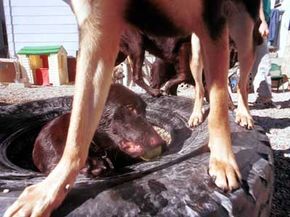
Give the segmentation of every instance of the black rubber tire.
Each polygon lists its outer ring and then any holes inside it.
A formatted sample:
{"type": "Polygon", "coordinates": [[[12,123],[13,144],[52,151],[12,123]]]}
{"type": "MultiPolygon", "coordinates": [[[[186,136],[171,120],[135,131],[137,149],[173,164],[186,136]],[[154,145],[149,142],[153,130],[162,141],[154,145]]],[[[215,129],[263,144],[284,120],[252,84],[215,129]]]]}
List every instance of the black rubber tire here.
{"type": "MultiPolygon", "coordinates": [[[[254,130],[245,130],[234,123],[233,113],[229,113],[231,124],[233,147],[243,178],[242,188],[230,193],[224,193],[213,184],[207,172],[209,156],[207,145],[208,137],[207,122],[192,130],[188,128],[186,124],[192,109],[192,100],[180,97],[166,97],[154,98],[144,95],[143,97],[148,104],[147,115],[150,122],[165,129],[171,134],[172,140],[169,150],[159,159],[148,162],[142,162],[126,167],[120,173],[96,179],[90,179],[80,175],[75,186],[59,209],[54,212],[52,216],[98,216],[102,217],[109,216],[163,216],[167,217],[176,216],[243,216],[247,217],[270,216],[274,177],[273,166],[273,158],[268,139],[261,128],[257,126],[254,130]]],[[[0,214],[3,214],[6,209],[18,196],[25,186],[38,182],[44,178],[40,173],[21,168],[13,163],[7,156],[7,149],[21,139],[28,133],[36,134],[42,124],[53,117],[69,110],[71,106],[71,97],[62,97],[36,102],[23,104],[18,106],[12,105],[0,107],[0,118],[26,112],[26,118],[39,117],[34,129],[29,129],[22,125],[16,132],[9,131],[9,127],[1,128],[0,135],[0,189],[10,189],[9,193],[0,193],[0,214]]],[[[33,141],[24,141],[28,143],[33,141]]]]}

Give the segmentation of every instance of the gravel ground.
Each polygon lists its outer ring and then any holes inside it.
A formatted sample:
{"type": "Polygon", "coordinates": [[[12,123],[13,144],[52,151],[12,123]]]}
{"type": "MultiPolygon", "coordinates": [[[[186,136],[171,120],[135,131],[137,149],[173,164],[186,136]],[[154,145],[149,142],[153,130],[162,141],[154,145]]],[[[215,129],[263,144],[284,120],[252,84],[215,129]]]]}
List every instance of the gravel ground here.
{"type": "MultiPolygon", "coordinates": [[[[273,150],[274,156],[275,176],[274,193],[273,198],[272,213],[271,217],[290,217],[290,91],[282,93],[273,93],[273,100],[277,105],[282,107],[279,109],[275,108],[267,109],[260,109],[252,108],[251,112],[257,124],[263,127],[268,137],[269,137],[271,146],[273,150]]],[[[249,98],[250,103],[254,101],[254,96],[252,93],[249,98]]]]}
{"type": "MultiPolygon", "coordinates": [[[[275,108],[263,109],[252,106],[255,98],[253,93],[249,95],[249,101],[251,108],[251,113],[253,116],[256,123],[264,128],[267,135],[269,137],[271,146],[273,150],[275,162],[275,190],[273,200],[272,217],[290,217],[290,92],[288,91],[283,93],[273,93],[273,101],[282,108],[279,109],[275,108]]],[[[0,85],[0,103],[6,104],[17,103],[59,96],[72,95],[74,88],[72,85],[64,85],[60,87],[38,87],[34,86],[30,88],[23,88],[14,86],[0,85]]],[[[186,96],[192,96],[189,94],[190,88],[186,90],[182,90],[186,96]]],[[[233,100],[236,105],[236,94],[233,94],[233,100]]]]}

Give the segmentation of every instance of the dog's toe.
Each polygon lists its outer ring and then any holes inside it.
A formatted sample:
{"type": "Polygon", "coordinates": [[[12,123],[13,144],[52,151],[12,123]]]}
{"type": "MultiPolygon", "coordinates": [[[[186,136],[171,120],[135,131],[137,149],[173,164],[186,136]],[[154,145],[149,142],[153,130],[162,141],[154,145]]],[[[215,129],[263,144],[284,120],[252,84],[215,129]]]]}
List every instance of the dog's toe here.
{"type": "Polygon", "coordinates": [[[245,112],[241,112],[237,111],[236,114],[235,122],[241,126],[248,129],[253,129],[254,127],[254,122],[252,117],[249,113],[245,112]]]}
{"type": "Polygon", "coordinates": [[[232,191],[240,187],[240,175],[239,171],[237,171],[232,167],[227,167],[227,172],[226,170],[227,177],[226,175],[228,184],[229,191],[232,191]]]}
{"type": "Polygon", "coordinates": [[[190,127],[196,127],[202,123],[203,121],[203,113],[201,112],[195,113],[197,112],[193,112],[190,117],[188,121],[189,128],[190,127]]]}
{"type": "Polygon", "coordinates": [[[230,192],[240,187],[240,183],[241,177],[239,170],[235,162],[232,163],[228,162],[211,159],[210,163],[209,174],[212,178],[217,187],[218,187],[224,191],[226,191],[224,192],[231,191],[230,192]]]}
{"type": "Polygon", "coordinates": [[[202,123],[202,121],[196,117],[192,117],[194,118],[191,118],[188,122],[189,127],[196,127],[202,123]]]}

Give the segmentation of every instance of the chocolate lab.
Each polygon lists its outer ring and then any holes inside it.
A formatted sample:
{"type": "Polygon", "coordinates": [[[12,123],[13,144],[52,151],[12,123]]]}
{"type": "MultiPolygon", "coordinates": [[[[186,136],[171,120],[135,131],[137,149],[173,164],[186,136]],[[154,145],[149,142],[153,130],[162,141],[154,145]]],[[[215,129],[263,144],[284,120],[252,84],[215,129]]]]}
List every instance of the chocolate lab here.
{"type": "MultiPolygon", "coordinates": [[[[85,167],[81,170],[88,175],[97,176],[104,170],[114,168],[114,162],[117,166],[121,163],[116,161],[116,156],[121,155],[120,150],[129,157],[135,158],[143,155],[148,151],[157,147],[164,146],[164,142],[154,130],[151,124],[146,120],[145,113],[146,103],[135,93],[121,85],[112,84],[107,101],[100,122],[99,127],[95,133],[92,142],[90,146],[88,158],[85,167]],[[110,155],[114,155],[114,157],[110,159],[110,155]]],[[[40,172],[48,174],[52,171],[61,158],[64,149],[71,113],[66,113],[50,121],[44,125],[36,139],[34,144],[33,155],[33,162],[40,172]]]]}

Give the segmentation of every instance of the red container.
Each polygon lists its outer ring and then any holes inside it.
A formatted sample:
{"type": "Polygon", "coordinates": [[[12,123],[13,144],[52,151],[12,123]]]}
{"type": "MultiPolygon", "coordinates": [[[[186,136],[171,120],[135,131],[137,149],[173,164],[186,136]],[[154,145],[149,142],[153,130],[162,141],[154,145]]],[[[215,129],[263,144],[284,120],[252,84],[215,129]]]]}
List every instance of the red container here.
{"type": "Polygon", "coordinates": [[[69,57],[71,56],[67,57],[68,72],[69,82],[73,82],[75,81],[76,69],[76,58],[74,57],[69,57]]]}
{"type": "Polygon", "coordinates": [[[48,56],[46,55],[40,55],[40,57],[42,61],[42,68],[49,68],[48,56]]]}
{"type": "Polygon", "coordinates": [[[49,74],[48,70],[50,69],[47,68],[38,68],[38,70],[37,68],[35,72],[36,78],[36,83],[37,85],[41,85],[45,86],[50,85],[49,80],[49,74]]]}

